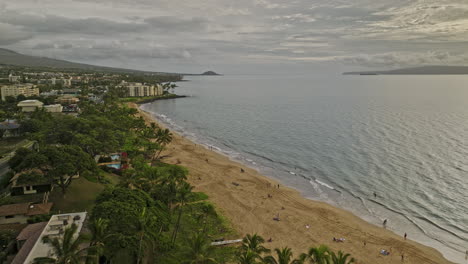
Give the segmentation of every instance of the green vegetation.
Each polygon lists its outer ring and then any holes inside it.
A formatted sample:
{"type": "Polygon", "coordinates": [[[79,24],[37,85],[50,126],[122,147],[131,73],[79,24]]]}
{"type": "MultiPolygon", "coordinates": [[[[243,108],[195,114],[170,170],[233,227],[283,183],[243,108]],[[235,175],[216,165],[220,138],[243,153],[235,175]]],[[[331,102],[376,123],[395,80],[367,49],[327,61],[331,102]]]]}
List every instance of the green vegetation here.
{"type": "Polygon", "coordinates": [[[355,262],[355,258],[350,258],[350,254],[346,254],[341,251],[337,253],[332,251],[325,245],[310,248],[307,253],[303,253],[299,255],[299,258],[293,258],[293,251],[288,247],[274,249],[275,254],[269,256],[270,250],[263,246],[264,240],[261,236],[255,235],[247,235],[244,239],[237,258],[239,264],[302,264],[350,264],[355,262]]]}
{"type": "Polygon", "coordinates": [[[21,137],[17,137],[15,138],[6,138],[1,140],[0,143],[0,157],[5,155],[16,149],[28,144],[30,141],[25,139],[21,137]]]}
{"type": "MultiPolygon", "coordinates": [[[[161,154],[174,138],[169,130],[158,127],[155,123],[146,124],[136,109],[127,107],[124,103],[152,100],[156,98],[122,98],[123,91],[113,86],[121,80],[151,83],[167,82],[163,85],[166,94],[160,98],[171,98],[177,96],[169,93],[177,86],[169,82],[179,77],[166,75],[162,76],[141,73],[111,76],[106,79],[92,80],[93,84],[112,85],[96,91],[103,97],[96,101],[89,100],[83,95],[79,104],[81,111],[78,115],[56,115],[40,110],[26,114],[20,113],[16,107],[17,98],[9,98],[0,104],[0,117],[14,117],[19,121],[24,138],[37,143],[38,148],[31,149],[15,146],[15,155],[7,162],[15,173],[22,173],[18,183],[52,182],[58,186],[49,196],[54,205],[54,209],[63,212],[89,211],[88,234],[76,234],[77,227],[73,225],[60,237],[44,238],[43,242],[50,245],[54,254],[50,257],[36,259],[36,263],[110,263],[114,264],[127,263],[203,264],[214,263],[231,263],[252,264],[267,263],[284,264],[288,263],[347,264],[354,262],[348,254],[331,252],[326,246],[312,248],[295,260],[291,248],[274,249],[274,254],[270,255],[271,251],[263,246],[264,239],[257,235],[247,235],[240,247],[232,246],[215,247],[210,242],[239,238],[237,234],[209,201],[206,194],[192,191],[193,187],[187,181],[188,169],[177,165],[165,164],[161,159],[161,154]],[[123,170],[116,170],[104,166],[98,167],[94,158],[97,154],[106,157],[111,153],[125,153],[122,163],[123,170]],[[89,245],[83,249],[83,242],[89,245]]],[[[36,196],[32,195],[3,199],[1,203],[42,201],[43,195],[36,196]]],[[[88,94],[90,84],[81,83],[82,94],[88,94]]],[[[43,216],[29,220],[33,222],[47,220],[43,216]]],[[[42,90],[50,90],[51,86],[43,85],[42,90]]],[[[104,157],[101,161],[110,161],[104,157]]]]}
{"type": "Polygon", "coordinates": [[[83,243],[88,241],[89,239],[80,234],[75,238],[75,234],[77,230],[77,225],[73,223],[69,228],[65,229],[63,237],[59,238],[58,237],[50,238],[47,236],[43,236],[42,242],[50,245],[53,251],[53,257],[44,257],[36,258],[34,261],[35,264],[47,264],[51,263],[56,264],[76,264],[83,263],[80,261],[86,258],[85,254],[86,250],[80,248],[83,243]]]}

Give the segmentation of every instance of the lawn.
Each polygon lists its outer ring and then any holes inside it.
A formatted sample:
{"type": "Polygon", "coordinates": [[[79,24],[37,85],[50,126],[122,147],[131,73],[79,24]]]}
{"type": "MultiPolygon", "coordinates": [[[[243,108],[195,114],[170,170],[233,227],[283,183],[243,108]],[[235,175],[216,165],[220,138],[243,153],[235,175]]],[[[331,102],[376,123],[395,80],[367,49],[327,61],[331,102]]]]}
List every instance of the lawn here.
{"type": "MultiPolygon", "coordinates": [[[[53,211],[70,212],[86,211],[90,212],[94,205],[96,198],[102,191],[108,185],[96,182],[92,182],[83,177],[73,180],[71,184],[68,188],[64,197],[60,188],[56,187],[51,194],[49,201],[54,203],[53,211]]],[[[108,174],[104,176],[109,180],[110,184],[118,184],[118,179],[116,175],[110,175],[108,174]]]]}

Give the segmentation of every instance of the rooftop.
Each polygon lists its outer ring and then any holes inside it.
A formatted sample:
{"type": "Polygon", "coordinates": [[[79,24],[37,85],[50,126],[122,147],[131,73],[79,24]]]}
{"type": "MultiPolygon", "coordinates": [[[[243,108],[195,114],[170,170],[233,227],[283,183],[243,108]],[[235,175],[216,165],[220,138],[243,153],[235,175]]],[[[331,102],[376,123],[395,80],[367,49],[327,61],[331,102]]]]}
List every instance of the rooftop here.
{"type": "Polygon", "coordinates": [[[52,207],[53,203],[37,204],[25,203],[21,203],[19,204],[11,204],[0,206],[0,216],[17,215],[25,215],[29,216],[45,214],[49,213],[52,207]]]}
{"type": "Polygon", "coordinates": [[[70,227],[72,223],[77,225],[77,235],[80,233],[83,227],[83,224],[86,218],[87,214],[86,212],[81,212],[79,213],[61,214],[57,215],[53,215],[43,230],[23,263],[28,264],[33,263],[35,258],[52,256],[53,251],[49,244],[43,244],[42,240],[44,236],[53,237],[61,237],[65,229],[70,227]]]}
{"type": "Polygon", "coordinates": [[[6,120],[0,123],[0,129],[3,130],[16,129],[20,127],[20,124],[15,120],[6,120]]]}
{"type": "Polygon", "coordinates": [[[47,222],[41,222],[39,223],[31,224],[24,228],[21,232],[16,239],[19,241],[25,241],[25,242],[11,263],[12,264],[23,264],[33,248],[47,224],[47,222]]]}
{"type": "Polygon", "coordinates": [[[20,101],[17,106],[19,107],[26,106],[42,106],[43,104],[43,103],[37,100],[22,100],[24,101],[20,101]]]}

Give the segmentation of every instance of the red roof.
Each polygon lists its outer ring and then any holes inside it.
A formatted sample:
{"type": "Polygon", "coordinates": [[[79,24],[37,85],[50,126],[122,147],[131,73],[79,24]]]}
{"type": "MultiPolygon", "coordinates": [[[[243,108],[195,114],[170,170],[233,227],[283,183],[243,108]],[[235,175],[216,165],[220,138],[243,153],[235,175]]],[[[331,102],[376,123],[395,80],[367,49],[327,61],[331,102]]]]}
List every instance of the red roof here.
{"type": "Polygon", "coordinates": [[[22,203],[20,204],[11,204],[0,206],[0,216],[17,215],[24,215],[31,216],[35,215],[48,214],[50,211],[52,207],[53,203],[38,204],[22,203]]]}
{"type": "Polygon", "coordinates": [[[42,223],[38,223],[30,225],[29,225],[18,235],[17,240],[26,240],[25,242],[11,263],[12,264],[23,264],[26,259],[43,231],[47,224],[47,222],[40,222],[42,223]]]}

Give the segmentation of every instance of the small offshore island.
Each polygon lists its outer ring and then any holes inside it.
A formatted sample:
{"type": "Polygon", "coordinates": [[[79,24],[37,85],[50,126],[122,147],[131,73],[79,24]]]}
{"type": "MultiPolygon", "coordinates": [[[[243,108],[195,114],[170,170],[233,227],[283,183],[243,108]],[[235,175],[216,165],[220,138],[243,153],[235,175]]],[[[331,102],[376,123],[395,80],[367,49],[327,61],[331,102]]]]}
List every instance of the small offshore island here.
{"type": "MultiPolygon", "coordinates": [[[[169,130],[138,105],[158,100],[184,97],[175,94],[176,83],[184,78],[181,74],[141,72],[77,64],[37,57],[31,59],[34,65],[28,65],[28,59],[19,64],[0,66],[0,88],[2,100],[0,104],[1,160],[0,186],[3,194],[0,206],[1,262],[20,263],[127,263],[239,263],[243,264],[276,263],[276,258],[296,259],[294,263],[358,263],[363,264],[386,263],[441,264],[450,263],[436,250],[369,223],[345,210],[305,198],[298,192],[245,166],[169,130]]],[[[8,56],[25,56],[7,51],[8,56]]],[[[219,75],[209,70],[202,75],[219,75]]]]}

